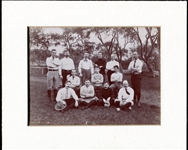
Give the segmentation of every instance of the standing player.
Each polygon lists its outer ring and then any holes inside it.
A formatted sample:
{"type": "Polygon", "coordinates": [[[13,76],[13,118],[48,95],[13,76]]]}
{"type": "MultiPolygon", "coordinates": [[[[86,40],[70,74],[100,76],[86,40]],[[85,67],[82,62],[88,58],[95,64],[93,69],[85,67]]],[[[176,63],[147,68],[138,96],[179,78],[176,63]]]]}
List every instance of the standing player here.
{"type": "Polygon", "coordinates": [[[107,62],[106,66],[106,70],[109,84],[110,86],[112,84],[111,79],[111,74],[115,72],[114,70],[114,66],[118,66],[119,68],[119,61],[118,63],[115,59],[115,54],[111,54],[111,61],[107,62]]]}
{"type": "Polygon", "coordinates": [[[70,55],[68,51],[67,51],[63,54],[66,56],[62,59],[61,59],[60,63],[61,62],[60,68],[61,68],[59,72],[60,77],[62,80],[62,85],[64,88],[66,80],[67,79],[67,75],[70,75],[71,74],[71,70],[74,69],[75,69],[74,63],[72,59],[69,57],[70,55]]]}
{"type": "Polygon", "coordinates": [[[84,59],[82,59],[79,63],[78,69],[80,77],[82,77],[82,85],[84,85],[86,80],[91,80],[91,73],[92,75],[94,71],[93,70],[93,64],[92,62],[89,58],[89,53],[84,53],[84,59]]]}
{"type": "Polygon", "coordinates": [[[133,61],[131,61],[128,67],[128,69],[131,73],[131,85],[134,91],[134,102],[138,105],[136,106],[140,107],[141,89],[141,76],[143,63],[138,57],[138,53],[136,52],[134,52],[132,56],[133,57],[133,61]]]}
{"type": "Polygon", "coordinates": [[[58,85],[59,78],[58,75],[58,70],[60,63],[59,58],[54,57],[56,56],[56,50],[54,49],[52,49],[51,53],[51,57],[48,57],[46,60],[46,64],[48,69],[47,78],[47,88],[48,88],[47,92],[49,100],[48,102],[52,101],[51,96],[51,92],[53,88],[54,96],[54,101],[55,101],[57,93],[58,85]]]}

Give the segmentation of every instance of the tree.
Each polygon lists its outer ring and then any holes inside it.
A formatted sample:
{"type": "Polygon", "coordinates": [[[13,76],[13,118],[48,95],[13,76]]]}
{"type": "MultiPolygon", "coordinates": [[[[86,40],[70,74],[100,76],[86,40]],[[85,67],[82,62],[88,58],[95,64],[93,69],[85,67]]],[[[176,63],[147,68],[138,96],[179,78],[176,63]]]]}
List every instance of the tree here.
{"type": "Polygon", "coordinates": [[[96,36],[99,40],[100,41],[100,46],[98,43],[98,45],[97,49],[99,46],[103,48],[104,48],[104,53],[108,54],[107,55],[107,58],[110,59],[110,55],[113,53],[115,53],[120,64],[120,68],[122,71],[122,62],[123,56],[125,56],[127,55],[127,51],[126,47],[128,43],[132,43],[136,40],[134,38],[135,34],[131,31],[129,27],[106,27],[102,28],[103,27],[99,28],[92,28],[92,32],[94,32],[96,36]],[[104,40],[107,39],[106,41],[104,40]],[[122,44],[123,42],[123,46],[122,44]]]}
{"type": "Polygon", "coordinates": [[[62,28],[63,30],[62,34],[56,35],[58,34],[52,35],[51,34],[51,38],[53,38],[54,43],[56,40],[56,44],[60,44],[61,45],[65,47],[68,52],[69,50],[69,52],[71,56],[75,61],[76,66],[78,62],[77,61],[79,57],[79,61],[83,56],[83,53],[86,51],[91,54],[93,51],[95,43],[89,41],[90,35],[90,28],[80,27],[72,27],[70,28],[62,28]],[[57,42],[58,40],[58,43],[57,42]]]}
{"type": "MultiPolygon", "coordinates": [[[[151,63],[150,60],[152,56],[153,54],[154,56],[154,53],[158,52],[158,54],[160,49],[158,49],[160,46],[160,32],[159,34],[160,28],[152,27],[145,27],[146,32],[145,37],[145,38],[146,39],[142,40],[139,33],[139,28],[137,27],[135,28],[131,28],[132,32],[136,35],[135,38],[136,41],[138,46],[137,47],[138,51],[140,54],[141,58],[146,64],[151,74],[152,72],[153,74],[153,71],[151,67],[151,63]]],[[[155,57],[155,59],[157,58],[159,62],[159,56],[157,57],[155,57]]],[[[158,67],[158,68],[159,69],[161,67],[158,67]]],[[[159,63],[157,64],[159,65],[159,63]]]]}
{"type": "Polygon", "coordinates": [[[120,64],[120,68],[122,71],[122,60],[123,56],[124,56],[129,52],[126,49],[127,44],[130,43],[134,43],[134,36],[135,36],[131,31],[129,27],[120,27],[118,28],[113,28],[113,31],[115,35],[115,41],[114,39],[115,44],[114,45],[116,46],[114,46],[117,56],[118,60],[120,64]],[[123,46],[121,46],[120,42],[121,38],[123,41],[123,46]]]}
{"type": "MultiPolygon", "coordinates": [[[[127,45],[132,43],[132,47],[129,47],[129,49],[136,50],[136,48],[139,53],[141,58],[146,64],[151,73],[152,72],[150,59],[153,56],[155,64],[155,68],[159,68],[160,61],[159,57],[160,49],[160,27],[147,27],[143,28],[145,31],[145,38],[141,37],[140,31],[141,27],[76,27],[62,28],[62,33],[50,33],[44,34],[43,29],[44,28],[32,27],[29,30],[29,34],[30,48],[34,49],[43,50],[47,50],[51,46],[56,46],[61,45],[66,48],[69,52],[71,56],[75,61],[79,60],[83,57],[83,52],[87,52],[92,55],[95,50],[103,52],[105,59],[109,60],[112,53],[117,54],[117,59],[120,64],[120,69],[122,69],[122,61],[128,54],[127,45]],[[98,42],[90,42],[91,35],[96,37],[98,40],[98,42]]],[[[43,60],[43,56],[38,51],[34,51],[31,58],[32,62],[37,59],[43,60]]]]}
{"type": "Polygon", "coordinates": [[[50,55],[50,51],[48,50],[44,51],[37,49],[33,49],[35,50],[30,51],[30,62],[33,63],[35,62],[35,64],[36,62],[39,67],[41,65],[41,61],[45,61],[47,57],[51,56],[50,55]]]}
{"type": "Polygon", "coordinates": [[[107,59],[110,59],[110,56],[113,52],[113,44],[115,36],[115,34],[113,34],[112,29],[113,28],[105,27],[93,27],[92,29],[91,27],[91,32],[93,32],[98,39],[100,43],[101,44],[96,45],[105,51],[103,52],[107,54],[107,59]],[[105,42],[104,38],[107,37],[107,39],[105,42]]]}
{"type": "Polygon", "coordinates": [[[40,66],[41,65],[41,61],[45,61],[46,58],[50,55],[50,51],[48,49],[50,45],[50,39],[48,34],[44,34],[43,29],[44,28],[36,27],[30,27],[29,30],[29,41],[30,59],[31,63],[36,63],[40,66]]]}
{"type": "Polygon", "coordinates": [[[43,32],[43,28],[37,27],[30,27],[29,30],[29,36],[30,50],[32,47],[36,47],[40,49],[48,50],[48,48],[50,44],[49,40],[47,39],[45,34],[43,32]]]}

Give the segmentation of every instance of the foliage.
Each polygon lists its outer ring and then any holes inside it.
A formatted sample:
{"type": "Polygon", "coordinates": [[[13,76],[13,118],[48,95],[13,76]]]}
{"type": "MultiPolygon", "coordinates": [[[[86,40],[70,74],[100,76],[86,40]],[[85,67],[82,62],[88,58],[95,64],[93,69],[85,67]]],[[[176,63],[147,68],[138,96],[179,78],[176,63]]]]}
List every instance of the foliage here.
{"type": "Polygon", "coordinates": [[[50,46],[49,39],[47,39],[45,34],[43,33],[43,29],[38,27],[32,27],[34,28],[29,28],[29,37],[30,49],[32,46],[36,46],[40,48],[38,49],[41,49],[48,50],[49,44],[50,46]]]}
{"type": "MultiPolygon", "coordinates": [[[[122,62],[123,58],[130,59],[128,55],[129,51],[127,50],[127,45],[131,43],[132,47],[130,51],[138,51],[142,60],[144,61],[152,73],[151,64],[154,63],[155,69],[160,70],[160,61],[159,57],[160,51],[160,27],[144,27],[146,33],[145,35],[145,39],[141,38],[141,35],[138,27],[68,27],[70,28],[62,27],[62,33],[52,33],[44,34],[43,28],[38,28],[34,27],[30,29],[29,35],[30,41],[30,48],[33,46],[38,46],[38,49],[42,49],[47,51],[50,46],[56,46],[60,45],[70,52],[71,56],[75,60],[77,65],[79,60],[82,59],[84,52],[88,52],[92,55],[94,51],[102,51],[103,55],[106,60],[110,60],[110,56],[112,53],[116,54],[118,60],[120,64],[121,70],[123,65],[122,62]],[[98,39],[98,43],[96,42],[91,42],[90,39],[93,35],[98,39]],[[151,58],[154,58],[152,63],[151,58]]],[[[37,59],[43,59],[43,55],[38,52],[34,54],[38,56],[32,56],[31,60],[37,61],[37,59]]]]}
{"type": "Polygon", "coordinates": [[[157,28],[151,27],[145,27],[145,29],[147,33],[145,36],[145,42],[142,40],[140,36],[138,27],[136,28],[131,28],[131,29],[135,35],[136,39],[135,37],[138,47],[137,45],[137,50],[140,54],[141,58],[146,64],[150,72],[153,73],[151,58],[154,56],[155,61],[155,65],[158,70],[160,69],[159,65],[160,65],[159,55],[160,49],[160,28],[156,27],[157,28]]]}
{"type": "Polygon", "coordinates": [[[42,61],[46,61],[46,58],[50,56],[50,51],[48,50],[44,51],[44,50],[35,49],[31,51],[30,52],[30,62],[31,64],[35,62],[36,63],[40,66],[40,62],[42,61]]]}

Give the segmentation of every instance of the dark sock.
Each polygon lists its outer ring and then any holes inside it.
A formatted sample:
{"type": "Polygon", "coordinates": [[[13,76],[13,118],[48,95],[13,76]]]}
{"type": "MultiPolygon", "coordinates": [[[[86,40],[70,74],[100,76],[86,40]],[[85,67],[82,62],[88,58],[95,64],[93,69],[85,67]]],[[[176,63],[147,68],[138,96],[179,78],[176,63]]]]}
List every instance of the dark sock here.
{"type": "Polygon", "coordinates": [[[117,101],[114,103],[115,107],[119,107],[120,103],[120,101],[117,101]]]}
{"type": "Polygon", "coordinates": [[[54,101],[56,101],[57,91],[58,90],[54,89],[54,101]]]}
{"type": "Polygon", "coordinates": [[[139,103],[141,95],[140,92],[137,96],[137,103],[139,103]]]}
{"type": "Polygon", "coordinates": [[[47,90],[48,98],[51,99],[51,90],[47,90]]]}
{"type": "Polygon", "coordinates": [[[115,104],[113,99],[110,99],[110,106],[115,106],[115,104]]]}

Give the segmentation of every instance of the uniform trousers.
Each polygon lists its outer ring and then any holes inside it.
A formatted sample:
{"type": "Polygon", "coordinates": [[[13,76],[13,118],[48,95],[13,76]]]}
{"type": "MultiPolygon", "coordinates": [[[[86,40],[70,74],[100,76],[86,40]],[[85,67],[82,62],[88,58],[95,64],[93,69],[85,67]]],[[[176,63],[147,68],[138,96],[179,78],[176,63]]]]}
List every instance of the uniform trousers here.
{"type": "Polygon", "coordinates": [[[134,91],[134,100],[135,102],[139,102],[140,101],[141,93],[141,83],[142,77],[141,79],[141,74],[131,74],[131,85],[134,91]]]}
{"type": "Polygon", "coordinates": [[[70,75],[71,74],[71,70],[62,70],[62,77],[63,75],[62,84],[63,88],[65,85],[65,83],[67,79],[67,75],[70,75]]]}
{"type": "Polygon", "coordinates": [[[90,80],[91,82],[91,70],[89,69],[83,69],[81,70],[82,72],[82,85],[84,85],[86,80],[90,80]]]}
{"type": "Polygon", "coordinates": [[[75,107],[75,100],[72,98],[68,99],[63,100],[65,101],[67,105],[65,109],[63,110],[66,111],[70,109],[75,107]]]}
{"type": "Polygon", "coordinates": [[[52,90],[52,88],[57,89],[58,87],[59,80],[59,76],[58,71],[48,71],[47,76],[47,86],[48,90],[52,90]]]}
{"type": "Polygon", "coordinates": [[[131,102],[128,102],[124,105],[120,105],[120,101],[115,101],[115,105],[116,107],[120,107],[120,109],[125,110],[129,110],[127,109],[131,106],[131,102]]]}

